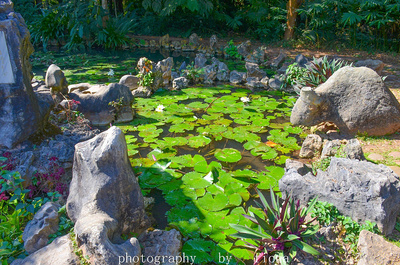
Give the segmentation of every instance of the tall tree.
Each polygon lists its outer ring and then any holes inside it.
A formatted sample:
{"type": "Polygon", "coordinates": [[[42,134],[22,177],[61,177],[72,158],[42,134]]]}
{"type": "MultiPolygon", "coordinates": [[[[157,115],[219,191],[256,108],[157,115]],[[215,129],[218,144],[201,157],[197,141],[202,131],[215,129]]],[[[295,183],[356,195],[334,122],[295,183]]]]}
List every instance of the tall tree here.
{"type": "Polygon", "coordinates": [[[288,0],[287,5],[287,20],[286,24],[287,26],[285,31],[284,38],[285,40],[289,40],[293,38],[294,36],[294,31],[296,23],[297,14],[297,10],[300,6],[302,4],[303,0],[288,0]]]}

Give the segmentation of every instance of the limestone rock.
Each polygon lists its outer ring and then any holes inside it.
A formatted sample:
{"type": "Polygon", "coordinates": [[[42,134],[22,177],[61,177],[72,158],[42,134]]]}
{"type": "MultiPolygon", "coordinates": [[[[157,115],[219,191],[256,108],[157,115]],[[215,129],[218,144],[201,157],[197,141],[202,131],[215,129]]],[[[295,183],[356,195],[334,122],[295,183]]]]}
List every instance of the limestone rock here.
{"type": "Polygon", "coordinates": [[[23,233],[22,238],[24,242],[24,247],[26,251],[30,254],[34,252],[47,245],[49,235],[57,232],[58,228],[59,218],[58,213],[59,205],[52,202],[48,202],[41,207],[41,208],[34,216],[32,220],[28,222],[25,228],[23,233]]]}
{"type": "Polygon", "coordinates": [[[366,265],[389,264],[400,264],[400,248],[388,242],[381,236],[375,234],[366,230],[362,230],[359,235],[358,248],[360,252],[360,258],[357,264],[360,265],[366,265]]]}
{"type": "Polygon", "coordinates": [[[215,34],[211,36],[210,39],[210,48],[214,50],[217,48],[218,39],[216,35],[215,34]]]}
{"type": "Polygon", "coordinates": [[[124,135],[118,127],[111,127],[110,129],[85,142],[79,143],[75,146],[75,153],[73,167],[73,174],[66,206],[68,215],[75,224],[74,228],[77,239],[81,246],[94,264],[118,264],[118,256],[140,256],[140,247],[137,238],[131,238],[124,242],[120,236],[131,232],[140,233],[147,227],[148,221],[144,211],[143,197],[139,186],[132,170],[127,153],[127,147],[124,135]]]}
{"type": "MultiPolygon", "coordinates": [[[[147,231],[138,239],[143,247],[143,255],[146,257],[170,257],[175,257],[180,256],[180,250],[182,246],[180,233],[176,230],[172,229],[169,231],[164,231],[156,229],[153,231],[147,231]]],[[[165,265],[175,265],[175,262],[169,262],[167,258],[162,264],[165,265]]],[[[158,263],[152,262],[154,263],[145,262],[145,265],[155,265],[158,263]]]]}
{"type": "Polygon", "coordinates": [[[90,88],[92,85],[88,83],[80,83],[78,84],[73,84],[68,86],[68,93],[70,93],[76,90],[83,91],[90,89],[90,88]]]}
{"type": "Polygon", "coordinates": [[[283,52],[281,51],[277,57],[272,61],[271,66],[271,67],[276,68],[277,68],[281,67],[287,57],[287,55],[283,52]]]}
{"type": "Polygon", "coordinates": [[[63,72],[57,65],[53,64],[51,64],[47,70],[46,73],[45,80],[46,86],[50,88],[52,93],[55,94],[59,92],[63,94],[67,94],[68,92],[68,83],[63,72]]]}
{"type": "Polygon", "coordinates": [[[257,77],[261,79],[262,78],[266,76],[266,72],[260,69],[258,64],[257,64],[246,62],[245,66],[247,71],[247,77],[257,77]]]}
{"type": "Polygon", "coordinates": [[[309,136],[308,134],[302,145],[299,156],[305,158],[311,158],[320,153],[322,148],[322,138],[318,135],[314,134],[310,134],[309,136]]]}
{"type": "Polygon", "coordinates": [[[333,204],[341,213],[361,222],[368,220],[372,222],[376,222],[380,230],[385,234],[389,234],[393,231],[396,221],[396,217],[400,212],[400,184],[399,177],[389,168],[383,165],[377,165],[369,162],[332,157],[331,162],[326,171],[318,170],[315,177],[311,172],[301,176],[296,170],[287,167],[284,175],[279,182],[279,188],[283,194],[291,194],[295,200],[299,199],[304,204],[317,196],[319,201],[325,201],[333,204]]]}
{"type": "Polygon", "coordinates": [[[247,41],[243,42],[237,46],[237,50],[239,54],[243,57],[245,57],[251,53],[251,43],[248,39],[247,41]]]}
{"type": "Polygon", "coordinates": [[[160,46],[163,48],[169,49],[170,48],[169,44],[170,40],[170,38],[169,34],[165,34],[167,35],[162,36],[159,41],[160,46]]]}
{"type": "Polygon", "coordinates": [[[282,81],[277,77],[276,77],[269,79],[269,87],[275,90],[280,90],[282,85],[282,81]]]}
{"type": "Polygon", "coordinates": [[[114,121],[119,122],[125,122],[133,120],[133,111],[131,105],[133,102],[134,97],[128,87],[120,84],[111,84],[107,86],[99,86],[98,91],[93,94],[85,94],[78,91],[69,94],[70,98],[79,101],[78,110],[82,112],[86,118],[90,120],[93,125],[107,125],[114,121]],[[118,110],[113,107],[109,105],[109,102],[122,103],[118,110]]]}
{"type": "Polygon", "coordinates": [[[354,64],[355,67],[366,67],[370,68],[376,72],[378,73],[376,74],[382,75],[382,72],[385,64],[382,61],[378,60],[366,59],[368,60],[365,60],[359,61],[354,64]]]}
{"type": "Polygon", "coordinates": [[[197,54],[196,54],[194,66],[196,68],[201,68],[205,67],[207,60],[207,59],[203,53],[199,53],[197,54]]]}
{"type": "Polygon", "coordinates": [[[368,135],[383,135],[393,133],[400,129],[400,105],[390,90],[386,87],[381,78],[376,72],[371,69],[364,67],[354,67],[346,66],[337,71],[324,83],[319,86],[314,90],[308,87],[302,88],[300,93],[300,97],[293,108],[290,120],[295,125],[301,125],[312,126],[327,121],[335,123],[339,128],[341,132],[350,134],[363,133],[368,133],[368,135]]]}
{"type": "Polygon", "coordinates": [[[20,14],[14,12],[12,1],[0,1],[0,136],[0,146],[11,148],[29,138],[29,136],[42,129],[46,121],[44,118],[47,115],[42,115],[37,99],[33,91],[31,83],[32,77],[32,68],[29,59],[34,50],[30,40],[30,35],[27,27],[23,19],[20,14]]]}
{"type": "Polygon", "coordinates": [[[335,156],[338,152],[341,146],[341,141],[337,139],[335,140],[329,141],[324,144],[321,155],[321,158],[325,158],[331,156],[335,156]]]}
{"type": "Polygon", "coordinates": [[[245,82],[244,81],[246,80],[246,73],[242,72],[239,72],[235,70],[234,70],[230,72],[230,77],[229,79],[230,83],[236,84],[240,84],[245,82]]]}
{"type": "Polygon", "coordinates": [[[262,46],[257,48],[250,54],[249,54],[245,57],[245,61],[247,62],[259,64],[265,63],[264,62],[266,58],[266,52],[265,54],[266,47],[262,46]]]}
{"type": "Polygon", "coordinates": [[[346,156],[346,158],[350,159],[365,160],[364,154],[360,143],[357,139],[350,139],[344,147],[343,150],[346,156]]]}
{"type": "Polygon", "coordinates": [[[184,77],[179,77],[173,80],[173,89],[176,90],[180,90],[187,87],[188,83],[188,80],[184,77]]]}
{"type": "Polygon", "coordinates": [[[200,44],[200,40],[199,36],[195,33],[192,33],[189,37],[189,44],[191,44],[195,46],[199,46],[200,44]]]}
{"type": "Polygon", "coordinates": [[[133,75],[125,75],[123,76],[122,76],[119,82],[119,84],[127,86],[131,91],[132,91],[138,88],[139,86],[139,78],[133,75]]]}
{"type": "Polygon", "coordinates": [[[306,65],[309,61],[309,59],[303,55],[301,54],[297,55],[295,58],[295,62],[296,62],[298,66],[305,68],[306,65]]]}
{"type": "Polygon", "coordinates": [[[81,264],[78,256],[74,255],[74,250],[72,246],[72,242],[69,235],[65,235],[56,239],[50,244],[43,248],[35,252],[24,259],[18,259],[11,263],[13,265],[67,265],[77,265],[81,264]]]}
{"type": "Polygon", "coordinates": [[[265,77],[260,80],[260,81],[263,85],[266,90],[269,86],[269,78],[270,77],[266,76],[265,77]]]}
{"type": "Polygon", "coordinates": [[[250,90],[260,89],[264,88],[264,86],[259,79],[260,78],[253,77],[249,77],[246,79],[247,83],[245,85],[250,88],[250,90]]]}
{"type": "MultiPolygon", "coordinates": [[[[168,86],[171,80],[171,74],[174,63],[172,57],[168,57],[168,58],[158,62],[154,70],[155,71],[161,72],[162,79],[163,83],[164,86],[168,86]]],[[[157,90],[158,88],[159,87],[154,87],[153,90],[157,90]]]]}

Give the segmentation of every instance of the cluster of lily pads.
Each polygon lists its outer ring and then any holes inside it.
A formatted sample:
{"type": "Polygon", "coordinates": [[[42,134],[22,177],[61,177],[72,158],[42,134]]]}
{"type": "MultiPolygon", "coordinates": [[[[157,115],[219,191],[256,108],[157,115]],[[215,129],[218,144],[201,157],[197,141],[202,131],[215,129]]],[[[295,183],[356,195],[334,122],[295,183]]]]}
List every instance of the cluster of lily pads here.
{"type": "MultiPolygon", "coordinates": [[[[137,98],[134,104],[136,119],[129,124],[125,124],[118,126],[125,132],[129,157],[144,195],[156,190],[161,192],[166,203],[170,205],[170,209],[166,212],[168,227],[178,229],[184,237],[183,253],[188,256],[196,256],[196,264],[219,263],[221,256],[232,257],[228,264],[237,264],[254,256],[250,251],[236,248],[231,249],[235,239],[228,236],[237,232],[229,224],[237,224],[253,227],[254,223],[244,217],[249,211],[261,215],[261,209],[254,206],[254,199],[258,196],[254,189],[267,190],[272,187],[277,191],[279,179],[283,176],[284,170],[282,166],[294,151],[300,149],[299,142],[303,136],[301,128],[291,126],[288,120],[292,106],[296,100],[292,95],[277,91],[264,91],[254,93],[246,89],[226,85],[217,87],[206,88],[202,87],[188,88],[181,91],[158,91],[150,98],[137,98]]],[[[235,242],[236,247],[242,242],[235,242]]]]}

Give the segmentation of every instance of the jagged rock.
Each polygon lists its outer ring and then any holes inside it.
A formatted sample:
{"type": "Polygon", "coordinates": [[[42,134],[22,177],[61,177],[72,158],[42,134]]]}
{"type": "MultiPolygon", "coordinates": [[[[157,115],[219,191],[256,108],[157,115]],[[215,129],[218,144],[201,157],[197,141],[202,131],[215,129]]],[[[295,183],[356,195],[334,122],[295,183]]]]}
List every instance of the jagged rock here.
{"type": "Polygon", "coordinates": [[[270,77],[266,76],[265,77],[260,80],[260,81],[263,85],[266,90],[269,86],[269,78],[270,77]]]}
{"type": "Polygon", "coordinates": [[[245,85],[250,88],[250,90],[258,89],[263,88],[264,88],[264,86],[260,81],[258,78],[254,77],[249,77],[246,79],[247,83],[245,85]]]}
{"type": "Polygon", "coordinates": [[[171,73],[171,80],[173,80],[180,77],[180,76],[177,72],[173,71],[171,73]]]}
{"type": "MultiPolygon", "coordinates": [[[[173,265],[177,264],[176,261],[169,260],[169,257],[176,257],[180,256],[180,250],[182,246],[181,241],[181,235],[177,230],[173,229],[166,231],[156,229],[153,231],[147,231],[140,236],[139,240],[143,248],[143,255],[146,257],[159,257],[159,261],[163,257],[168,257],[161,263],[164,265],[173,265]]],[[[146,261],[143,265],[156,265],[156,262],[150,262],[146,261]]]]}
{"type": "Polygon", "coordinates": [[[59,92],[63,94],[67,94],[68,92],[68,83],[63,72],[57,65],[53,64],[51,64],[47,70],[46,72],[45,81],[47,87],[49,87],[52,93],[55,94],[59,92]]]}
{"type": "Polygon", "coordinates": [[[382,75],[382,72],[385,65],[382,61],[378,60],[366,59],[368,60],[365,60],[359,61],[354,64],[355,67],[366,67],[370,68],[376,72],[378,73],[376,74],[382,75]]]}
{"type": "Polygon", "coordinates": [[[212,59],[212,63],[213,67],[217,69],[216,79],[219,81],[228,81],[229,79],[229,70],[228,66],[224,63],[219,61],[219,60],[214,57],[212,59]]]}
{"type": "Polygon", "coordinates": [[[204,83],[207,84],[213,84],[217,77],[217,67],[214,63],[213,65],[208,65],[203,68],[204,70],[204,83]]]}
{"type": "Polygon", "coordinates": [[[338,152],[341,146],[341,141],[337,139],[335,140],[329,141],[324,144],[321,155],[321,158],[323,158],[331,156],[335,156],[338,152]]]}
{"type": "Polygon", "coordinates": [[[131,91],[132,91],[138,88],[139,86],[139,78],[133,75],[125,75],[120,79],[119,84],[127,86],[131,91]]]}
{"type": "Polygon", "coordinates": [[[170,39],[169,34],[165,34],[167,35],[162,36],[159,41],[160,46],[163,48],[169,49],[170,48],[170,44],[169,43],[170,39]]]}
{"type": "Polygon", "coordinates": [[[78,110],[83,113],[85,117],[91,121],[93,125],[107,125],[114,121],[119,122],[125,122],[133,120],[133,111],[131,105],[134,99],[131,92],[128,87],[120,84],[111,84],[107,86],[99,86],[95,94],[85,94],[79,91],[75,91],[69,94],[70,98],[80,102],[78,106],[78,110]],[[118,110],[114,107],[109,105],[109,102],[122,103],[118,110]]]}
{"type": "Polygon", "coordinates": [[[153,70],[153,67],[154,63],[150,60],[145,57],[141,57],[138,62],[137,67],[139,71],[139,73],[144,75],[153,70]]]}
{"type": "Polygon", "coordinates": [[[264,62],[266,58],[266,54],[265,53],[266,47],[262,46],[257,48],[253,51],[253,52],[245,57],[245,61],[247,62],[259,64],[265,63],[264,62]]]}
{"type": "Polygon", "coordinates": [[[242,72],[239,72],[235,70],[234,70],[230,72],[230,77],[229,79],[230,83],[236,84],[240,84],[245,82],[246,78],[246,73],[242,72]]]}
{"type": "Polygon", "coordinates": [[[196,54],[194,66],[196,68],[201,68],[205,67],[207,60],[207,59],[203,53],[199,53],[197,54],[196,54]]]}
{"type": "Polygon", "coordinates": [[[277,68],[281,67],[287,57],[285,53],[281,51],[280,51],[279,55],[272,61],[271,66],[271,67],[276,68],[277,68]]]}
{"type": "Polygon", "coordinates": [[[52,202],[48,202],[41,207],[41,208],[34,216],[32,220],[28,222],[25,228],[23,233],[22,238],[24,242],[24,247],[26,251],[30,254],[38,250],[47,245],[49,239],[49,235],[55,233],[58,229],[59,217],[58,213],[59,205],[52,202]]]}
{"type": "Polygon", "coordinates": [[[216,35],[215,34],[211,36],[210,39],[210,48],[214,50],[218,47],[217,46],[218,40],[216,35]]]}
{"type": "Polygon", "coordinates": [[[75,224],[74,229],[76,236],[81,248],[94,264],[118,264],[118,256],[140,256],[140,247],[137,238],[131,238],[125,242],[121,239],[121,235],[133,232],[140,234],[149,223],[145,213],[142,193],[132,170],[127,153],[127,147],[124,135],[120,129],[113,126],[108,130],[85,142],[80,143],[75,146],[75,152],[73,168],[73,176],[70,186],[70,192],[66,204],[67,214],[75,224]]]}
{"type": "Polygon", "coordinates": [[[90,89],[90,88],[92,85],[88,83],[80,83],[78,84],[69,85],[68,88],[68,93],[70,93],[76,90],[83,91],[90,89]]]}
{"type": "Polygon", "coordinates": [[[182,49],[181,42],[179,41],[173,41],[172,40],[171,45],[173,48],[173,49],[177,50],[181,50],[182,49]]]}
{"type": "Polygon", "coordinates": [[[192,33],[189,37],[189,41],[188,39],[189,44],[191,44],[195,46],[199,46],[200,42],[200,38],[199,37],[196,33],[192,33]]]}
{"type": "Polygon", "coordinates": [[[301,203],[305,204],[312,199],[317,196],[319,201],[325,201],[333,204],[341,213],[361,222],[368,220],[372,222],[376,222],[380,230],[385,234],[389,234],[393,231],[396,221],[396,217],[400,212],[400,186],[399,177],[389,168],[383,165],[377,165],[369,162],[332,157],[330,164],[326,171],[317,170],[317,174],[315,177],[311,172],[304,175],[299,174],[297,170],[286,167],[285,174],[279,182],[279,188],[282,193],[292,195],[295,200],[300,199],[301,203]]]}
{"type": "Polygon", "coordinates": [[[286,72],[288,68],[292,63],[290,62],[286,62],[277,70],[277,74],[283,75],[287,73],[286,72]]]}
{"type": "MultiPolygon", "coordinates": [[[[168,57],[168,58],[158,62],[155,68],[155,71],[157,71],[161,72],[164,86],[168,86],[171,80],[171,74],[174,63],[172,57],[168,57]]],[[[156,90],[155,88],[154,90],[156,90]]]]}
{"type": "Polygon", "coordinates": [[[309,61],[309,59],[303,55],[301,54],[297,55],[295,58],[295,62],[296,62],[298,66],[305,68],[306,65],[309,61]]]}
{"type": "Polygon", "coordinates": [[[188,80],[184,77],[178,77],[173,80],[173,89],[176,90],[180,90],[187,87],[188,83],[188,80]]]}
{"type": "Polygon", "coordinates": [[[360,252],[360,258],[357,264],[360,265],[366,265],[389,264],[400,264],[400,248],[388,242],[381,236],[375,234],[366,230],[362,230],[359,235],[358,245],[357,246],[360,252]]]}
{"type": "Polygon", "coordinates": [[[243,42],[237,46],[237,51],[241,56],[245,57],[251,53],[251,43],[248,39],[247,41],[243,42]]]}
{"type": "Polygon", "coordinates": [[[34,93],[31,84],[32,76],[32,68],[29,59],[34,50],[30,40],[30,35],[24,20],[19,13],[14,13],[12,1],[4,0],[0,2],[0,84],[0,146],[11,148],[22,142],[38,131],[43,129],[50,110],[40,109],[37,97],[34,93]]]}
{"type": "Polygon", "coordinates": [[[346,158],[350,159],[365,160],[364,154],[361,146],[359,141],[356,139],[350,139],[344,147],[343,150],[346,156],[346,158]]]}
{"type": "Polygon", "coordinates": [[[247,77],[257,77],[261,79],[266,76],[266,72],[260,69],[258,64],[257,64],[246,62],[245,66],[247,71],[247,77]]]}
{"type": "Polygon", "coordinates": [[[269,84],[269,87],[275,90],[280,90],[282,85],[282,81],[278,77],[274,77],[274,78],[269,79],[268,86],[269,84]]]}
{"type": "Polygon", "coordinates": [[[354,67],[346,66],[337,71],[324,83],[319,86],[314,90],[308,87],[302,88],[300,93],[300,97],[293,108],[290,120],[293,125],[301,125],[312,126],[326,121],[335,123],[339,128],[341,132],[350,134],[363,133],[368,133],[368,135],[383,135],[393,133],[400,129],[400,105],[392,93],[385,85],[380,76],[374,70],[364,67],[354,67]]]}
{"type": "Polygon", "coordinates": [[[314,134],[310,134],[309,136],[308,134],[302,145],[299,156],[305,158],[311,158],[320,153],[322,148],[322,138],[318,135],[314,134]]]}
{"type": "Polygon", "coordinates": [[[14,261],[11,265],[65,265],[77,265],[81,264],[79,257],[75,255],[71,240],[69,235],[65,235],[56,239],[50,244],[43,248],[35,252],[24,259],[18,259],[14,261]]]}
{"type": "Polygon", "coordinates": [[[141,86],[139,86],[136,90],[132,91],[132,94],[135,99],[137,97],[142,98],[146,98],[150,97],[152,93],[151,89],[141,86]]]}

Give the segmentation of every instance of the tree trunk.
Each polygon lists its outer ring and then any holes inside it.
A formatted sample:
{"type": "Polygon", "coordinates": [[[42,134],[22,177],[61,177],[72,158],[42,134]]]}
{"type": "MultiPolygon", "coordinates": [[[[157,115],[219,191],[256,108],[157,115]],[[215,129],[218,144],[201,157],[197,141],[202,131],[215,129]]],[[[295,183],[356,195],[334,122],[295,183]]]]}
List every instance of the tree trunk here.
{"type": "Polygon", "coordinates": [[[288,0],[287,5],[287,27],[285,31],[284,40],[289,40],[293,38],[294,34],[295,25],[296,23],[297,13],[296,9],[301,5],[302,1],[303,0],[288,0]]]}
{"type": "Polygon", "coordinates": [[[101,0],[101,2],[102,8],[105,13],[102,18],[103,29],[104,28],[106,28],[108,19],[109,19],[108,14],[108,1],[106,0],[101,0]]]}

